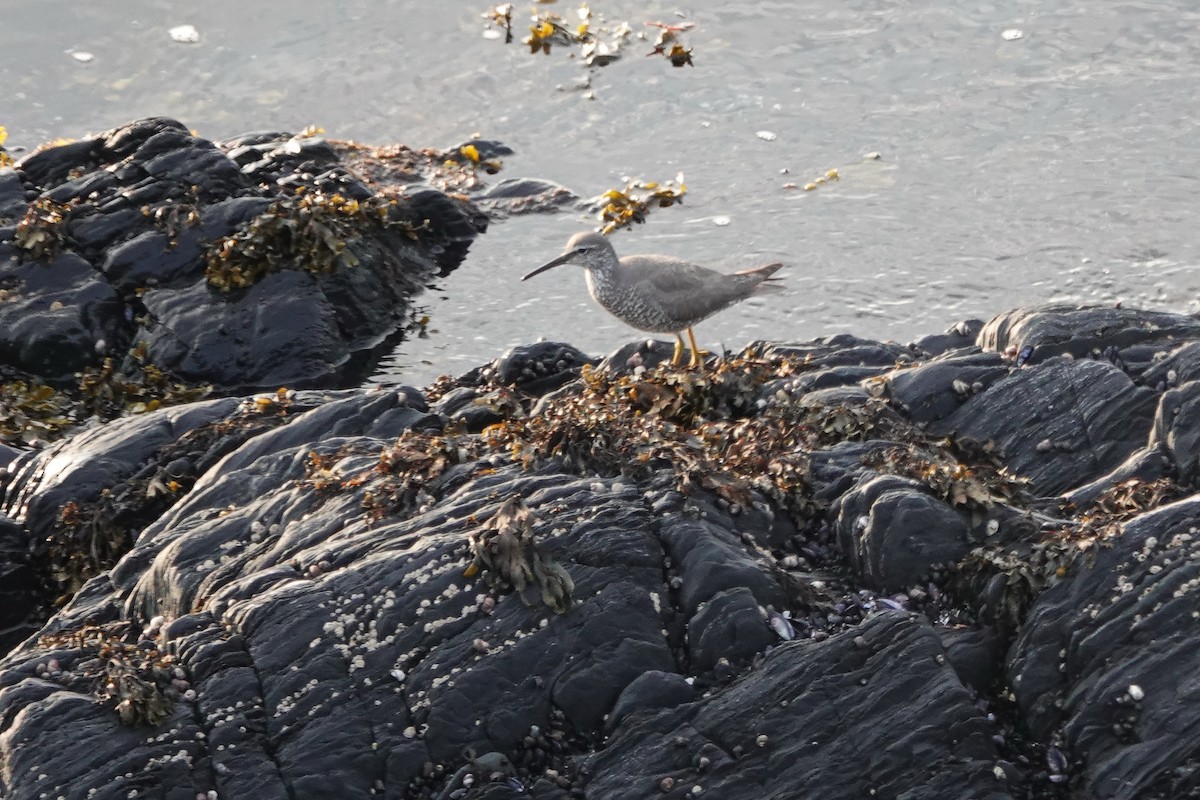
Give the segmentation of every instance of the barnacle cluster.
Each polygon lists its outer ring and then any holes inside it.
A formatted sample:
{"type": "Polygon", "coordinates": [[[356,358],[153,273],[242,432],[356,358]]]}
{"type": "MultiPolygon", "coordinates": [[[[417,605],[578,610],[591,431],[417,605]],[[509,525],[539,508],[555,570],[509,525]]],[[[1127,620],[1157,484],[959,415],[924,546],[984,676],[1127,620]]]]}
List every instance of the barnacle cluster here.
{"type": "Polygon", "coordinates": [[[243,406],[237,414],[191,430],[155,453],[138,473],[102,491],[93,501],[69,501],[63,507],[48,538],[46,562],[50,586],[59,596],[49,598],[54,605],[61,605],[70,599],[86,581],[112,567],[130,549],[132,536],[159,517],[189,490],[199,475],[250,438],[289,422],[293,415],[312,408],[281,399],[270,414],[251,405],[243,406]],[[203,460],[195,461],[196,453],[204,453],[203,460]]]}
{"type": "Polygon", "coordinates": [[[275,201],[264,213],[241,225],[238,232],[212,242],[206,253],[206,275],[209,285],[224,292],[252,286],[267,274],[285,268],[302,269],[318,275],[330,274],[338,269],[339,264],[354,266],[358,260],[347,248],[348,244],[370,231],[388,226],[392,200],[376,195],[361,201],[301,186],[295,194],[275,201]]]}
{"type": "Polygon", "coordinates": [[[960,577],[978,597],[983,585],[1001,575],[1000,590],[992,601],[999,619],[1015,629],[1024,618],[1029,607],[1043,590],[1065,576],[1080,560],[1094,556],[1096,550],[1120,536],[1123,523],[1145,512],[1188,495],[1189,491],[1169,478],[1150,481],[1132,479],[1116,484],[1103,492],[1082,510],[1065,505],[1061,510],[1071,516],[1060,525],[1044,531],[1032,540],[1001,546],[988,544],[975,548],[961,564],[960,577]]]}
{"type": "Polygon", "coordinates": [[[594,203],[598,208],[598,218],[603,224],[602,232],[607,234],[635,223],[642,223],[651,209],[657,207],[668,207],[680,202],[688,190],[681,172],[674,181],[656,182],[645,182],[638,180],[627,180],[624,189],[611,189],[602,194],[594,203]]]}
{"type": "Polygon", "coordinates": [[[47,197],[43,196],[33,201],[18,224],[14,236],[14,244],[31,258],[37,260],[49,260],[69,242],[65,224],[69,217],[72,209],[72,204],[57,202],[47,197]]]}
{"type": "Polygon", "coordinates": [[[139,630],[128,621],[116,621],[99,625],[86,625],[76,630],[45,635],[39,639],[38,650],[70,651],[69,667],[48,672],[48,677],[73,689],[91,694],[98,702],[115,710],[121,722],[128,726],[154,726],[164,721],[173,711],[177,691],[174,682],[179,681],[173,656],[162,652],[149,641],[139,641],[139,630]]]}

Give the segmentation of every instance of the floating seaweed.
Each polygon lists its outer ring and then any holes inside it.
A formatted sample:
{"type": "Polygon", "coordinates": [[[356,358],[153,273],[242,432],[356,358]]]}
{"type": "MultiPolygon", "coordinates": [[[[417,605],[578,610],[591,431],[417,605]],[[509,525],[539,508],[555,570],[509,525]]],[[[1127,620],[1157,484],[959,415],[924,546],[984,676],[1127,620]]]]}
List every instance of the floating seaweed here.
{"type": "Polygon", "coordinates": [[[657,207],[666,208],[681,202],[688,189],[680,172],[673,181],[659,182],[647,182],[627,179],[624,189],[610,189],[593,202],[598,208],[598,217],[603,224],[602,232],[606,234],[618,229],[643,222],[651,209],[657,207]]]}
{"type": "Polygon", "coordinates": [[[803,187],[805,191],[812,191],[827,183],[840,180],[840,174],[836,168],[831,168],[822,175],[818,176],[813,180],[806,183],[803,187]]]}
{"type": "Polygon", "coordinates": [[[691,55],[692,50],[684,45],[681,39],[680,34],[694,28],[694,23],[687,22],[675,25],[671,25],[659,22],[646,22],[645,25],[658,28],[659,32],[654,44],[654,48],[648,55],[663,55],[671,62],[674,67],[694,66],[691,55]]]}
{"type": "Polygon", "coordinates": [[[71,203],[61,203],[42,195],[30,204],[24,216],[18,224],[14,236],[14,244],[32,259],[48,261],[70,243],[65,224],[69,218],[73,207],[71,203]]]}
{"type": "Polygon", "coordinates": [[[548,55],[553,45],[565,46],[579,43],[581,39],[577,33],[573,32],[567,27],[567,23],[558,15],[547,12],[540,12],[534,16],[529,35],[522,42],[530,47],[531,54],[542,52],[548,55]]]}
{"type": "Polygon", "coordinates": [[[37,646],[40,651],[65,650],[70,652],[70,663],[65,667],[55,662],[56,669],[42,667],[46,677],[75,690],[91,694],[97,702],[115,710],[122,724],[129,726],[155,726],[166,720],[173,710],[180,685],[188,685],[180,676],[184,674],[176,665],[174,657],[161,651],[149,641],[140,640],[140,631],[129,621],[116,621],[99,625],[86,625],[77,630],[40,636],[37,646]]]}
{"type": "Polygon", "coordinates": [[[505,44],[511,44],[513,40],[512,23],[513,3],[504,3],[495,6],[482,14],[483,18],[488,21],[488,29],[491,30],[492,26],[497,26],[503,30],[505,44]]]}
{"type": "MultiPolygon", "coordinates": [[[[574,24],[562,16],[548,11],[537,12],[531,19],[529,34],[521,42],[530,48],[531,54],[543,53],[549,55],[554,47],[572,48],[571,57],[578,56],[586,66],[606,66],[620,58],[622,49],[634,31],[627,21],[611,25],[594,21],[591,9],[585,2],[576,9],[575,14],[579,21],[574,24]]],[[[482,15],[487,22],[486,37],[500,38],[502,30],[505,43],[510,45],[514,40],[512,29],[513,4],[505,3],[494,7],[482,15]]],[[[667,33],[671,37],[690,26],[672,26],[675,32],[667,33]]],[[[690,63],[690,49],[685,57],[690,63]]]]}

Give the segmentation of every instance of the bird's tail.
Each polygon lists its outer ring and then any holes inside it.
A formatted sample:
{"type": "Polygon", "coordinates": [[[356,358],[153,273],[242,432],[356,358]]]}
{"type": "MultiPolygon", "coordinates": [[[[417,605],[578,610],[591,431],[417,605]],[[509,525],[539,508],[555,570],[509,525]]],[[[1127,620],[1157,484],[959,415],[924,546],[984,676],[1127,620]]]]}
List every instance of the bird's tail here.
{"type": "Polygon", "coordinates": [[[774,262],[769,264],[736,272],[737,275],[758,277],[759,282],[755,289],[755,293],[775,291],[783,291],[782,278],[772,277],[774,273],[784,266],[783,262],[774,262]]]}

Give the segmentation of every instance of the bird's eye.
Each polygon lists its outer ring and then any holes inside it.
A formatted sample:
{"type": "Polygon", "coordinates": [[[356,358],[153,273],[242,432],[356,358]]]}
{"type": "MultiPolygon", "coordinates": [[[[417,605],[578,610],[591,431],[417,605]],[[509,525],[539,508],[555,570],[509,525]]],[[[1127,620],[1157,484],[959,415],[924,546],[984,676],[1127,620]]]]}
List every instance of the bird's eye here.
{"type": "Polygon", "coordinates": [[[588,252],[589,247],[583,246],[581,246],[577,248],[575,252],[581,254],[588,252]]]}

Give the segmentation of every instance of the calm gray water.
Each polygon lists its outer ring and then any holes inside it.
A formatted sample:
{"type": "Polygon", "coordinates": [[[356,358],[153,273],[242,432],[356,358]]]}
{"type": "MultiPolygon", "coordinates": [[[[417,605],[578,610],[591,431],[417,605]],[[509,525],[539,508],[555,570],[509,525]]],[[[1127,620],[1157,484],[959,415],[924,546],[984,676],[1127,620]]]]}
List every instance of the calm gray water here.
{"type": "MultiPolygon", "coordinates": [[[[1195,217],[1200,165],[1200,8],[1190,2],[1037,2],[993,3],[763,0],[681,6],[592,0],[592,11],[611,20],[691,20],[695,68],[675,69],[636,41],[618,63],[591,72],[558,48],[548,57],[483,37],[485,3],[432,3],[427,0],[179,4],[144,0],[98,3],[5,0],[0,35],[1,121],[12,145],[96,132],[144,115],[172,115],[212,139],[255,130],[323,126],[331,137],[445,147],[478,132],[515,148],[503,174],[552,179],[587,197],[622,184],[623,175],[661,181],[683,171],[689,188],[685,206],[658,211],[647,224],[614,239],[619,252],[665,252],[728,270],[772,260],[787,261],[788,293],[750,301],[698,326],[701,342],[736,348],[753,339],[792,340],[839,332],[903,341],[966,318],[1045,301],[1115,302],[1186,312],[1200,311],[1200,238],[1195,217]],[[812,192],[790,189],[833,167],[843,179],[812,192]],[[199,44],[174,44],[166,31],[185,22],[200,30],[199,44]],[[590,74],[590,94],[575,87],[590,74]]],[[[494,226],[459,270],[419,300],[429,308],[432,336],[400,344],[378,379],[418,383],[492,359],[509,346],[546,336],[601,354],[638,335],[592,305],[579,272],[566,267],[523,284],[518,276],[556,254],[569,234],[594,223],[581,215],[516,218],[494,226]]],[[[519,25],[529,6],[516,4],[519,25]]]]}

